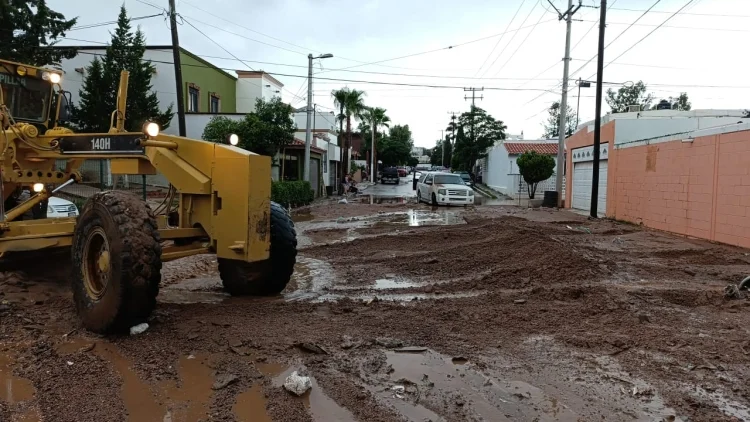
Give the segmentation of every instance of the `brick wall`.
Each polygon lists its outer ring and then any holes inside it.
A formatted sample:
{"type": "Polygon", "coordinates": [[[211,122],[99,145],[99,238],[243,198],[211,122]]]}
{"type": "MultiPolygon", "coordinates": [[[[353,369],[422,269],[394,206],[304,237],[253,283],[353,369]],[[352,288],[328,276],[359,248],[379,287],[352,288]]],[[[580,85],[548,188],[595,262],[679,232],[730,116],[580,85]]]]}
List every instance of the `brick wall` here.
{"type": "Polygon", "coordinates": [[[611,217],[677,233],[746,247],[750,247],[750,147],[750,130],[695,138],[693,142],[672,141],[627,148],[616,149],[610,152],[609,163],[607,213],[611,217]]]}

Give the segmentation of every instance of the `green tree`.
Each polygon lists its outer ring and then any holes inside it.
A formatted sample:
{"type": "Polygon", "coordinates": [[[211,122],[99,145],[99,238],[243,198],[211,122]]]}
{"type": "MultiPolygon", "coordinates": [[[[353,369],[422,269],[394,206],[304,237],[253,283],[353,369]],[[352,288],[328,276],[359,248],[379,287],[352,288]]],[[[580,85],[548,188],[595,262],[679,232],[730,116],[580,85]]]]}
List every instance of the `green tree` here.
{"type": "Polygon", "coordinates": [[[534,199],[535,193],[539,182],[545,181],[551,177],[554,172],[555,164],[555,160],[552,156],[540,154],[534,151],[526,151],[517,158],[516,162],[520,173],[527,185],[527,192],[530,199],[534,199]]]}
{"type": "Polygon", "coordinates": [[[375,124],[376,160],[380,150],[380,140],[386,133],[379,130],[382,128],[388,128],[391,121],[390,117],[386,115],[386,110],[379,107],[367,108],[357,117],[360,119],[359,130],[365,142],[365,151],[372,151],[372,138],[371,125],[374,118],[375,124]]]}
{"type": "Polygon", "coordinates": [[[48,7],[45,0],[0,0],[0,51],[0,55],[3,59],[31,65],[42,66],[57,65],[64,59],[69,59],[75,57],[77,53],[73,48],[42,48],[53,46],[59,42],[58,38],[64,38],[67,31],[76,24],[77,18],[66,20],[63,14],[56,12],[48,7]]]}
{"type": "Polygon", "coordinates": [[[396,125],[391,128],[389,136],[384,136],[378,144],[377,155],[383,163],[384,166],[407,165],[411,160],[411,152],[413,145],[412,133],[408,125],[396,125]]]}
{"type": "MultiPolygon", "coordinates": [[[[461,125],[459,125],[457,130],[456,139],[453,145],[453,152],[450,163],[451,168],[457,170],[470,170],[471,167],[465,169],[465,163],[462,162],[460,156],[455,152],[460,151],[465,151],[469,142],[465,134],[464,127],[461,125]]],[[[436,147],[433,151],[433,157],[438,148],[436,147]]]]}
{"type": "Polygon", "coordinates": [[[640,105],[640,110],[648,110],[654,98],[650,93],[647,93],[647,87],[641,80],[631,86],[623,86],[616,91],[608,89],[606,93],[606,102],[610,107],[612,113],[617,113],[628,112],[630,105],[640,105]]]}
{"type": "MultiPolygon", "coordinates": [[[[163,130],[168,127],[174,114],[171,105],[162,113],[156,93],[152,90],[151,79],[154,69],[150,61],[144,61],[145,47],[145,37],[139,28],[132,34],[129,18],[123,5],[120,11],[117,28],[102,60],[102,76],[87,74],[80,94],[81,100],[77,106],[73,108],[73,123],[80,130],[98,132],[108,132],[112,113],[116,110],[117,92],[121,70],[126,70],[130,72],[127,94],[125,130],[130,131],[140,131],[144,122],[150,120],[157,122],[163,130]]],[[[96,65],[93,61],[90,68],[96,65]]]]}
{"type": "MultiPolygon", "coordinates": [[[[549,115],[546,122],[543,124],[544,130],[543,136],[547,139],[555,139],[559,137],[560,109],[560,101],[554,101],[548,110],[549,115]]],[[[566,113],[566,132],[565,136],[567,137],[572,135],[575,128],[575,115],[572,109],[568,105],[566,113]]]]}
{"type": "Polygon", "coordinates": [[[453,153],[453,145],[450,139],[450,135],[446,133],[445,139],[437,141],[432,153],[430,157],[432,165],[444,165],[447,167],[451,166],[452,162],[453,153]],[[443,146],[445,146],[444,152],[443,150],[443,146]]]}
{"type": "Polygon", "coordinates": [[[507,128],[502,121],[497,120],[482,109],[478,107],[472,106],[472,110],[461,115],[458,120],[458,125],[464,129],[464,132],[469,129],[469,137],[460,142],[458,134],[455,145],[453,147],[453,162],[456,163],[455,169],[460,170],[471,170],[477,160],[486,157],[488,149],[496,143],[505,139],[505,131],[507,128]]]}
{"type": "Polygon", "coordinates": [[[292,117],[293,109],[290,105],[283,103],[279,97],[274,97],[270,102],[260,98],[256,101],[255,110],[245,116],[242,120],[236,121],[223,116],[217,116],[211,119],[204,129],[203,136],[204,140],[220,143],[226,142],[227,136],[233,133],[239,136],[239,147],[258,154],[274,157],[280,149],[293,142],[296,126],[292,117]]]}
{"type": "MultiPolygon", "coordinates": [[[[333,90],[331,94],[336,107],[343,111],[341,114],[345,117],[346,123],[346,130],[347,136],[343,147],[347,152],[351,144],[351,130],[352,118],[356,118],[361,115],[365,108],[364,101],[365,92],[358,90],[346,87],[339,90],[333,90]]],[[[346,151],[342,162],[340,178],[343,178],[343,171],[349,167],[349,161],[346,151]]]]}

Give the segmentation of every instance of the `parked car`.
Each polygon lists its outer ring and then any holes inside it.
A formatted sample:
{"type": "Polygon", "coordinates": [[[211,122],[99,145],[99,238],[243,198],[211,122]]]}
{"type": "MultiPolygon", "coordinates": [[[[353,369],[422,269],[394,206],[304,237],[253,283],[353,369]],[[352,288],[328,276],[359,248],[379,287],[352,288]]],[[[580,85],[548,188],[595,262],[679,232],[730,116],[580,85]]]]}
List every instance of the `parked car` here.
{"type": "Polygon", "coordinates": [[[406,177],[408,173],[406,167],[401,166],[403,167],[398,167],[397,169],[399,177],[406,177]]]}
{"type": "Polygon", "coordinates": [[[52,196],[48,200],[47,218],[53,218],[68,217],[79,216],[79,211],[75,204],[70,201],[57,197],[52,196]]]}
{"type": "Polygon", "coordinates": [[[393,167],[389,167],[382,171],[381,179],[381,183],[385,184],[386,183],[392,183],[399,184],[400,182],[399,172],[397,168],[393,167]]]}
{"type": "Polygon", "coordinates": [[[469,173],[465,171],[461,171],[454,174],[458,174],[462,179],[466,185],[471,186],[473,187],[474,183],[470,174],[469,173]]]}
{"type": "Polygon", "coordinates": [[[474,203],[474,191],[468,186],[464,182],[460,175],[440,172],[430,172],[423,174],[418,183],[417,188],[417,198],[418,202],[428,202],[434,205],[444,204],[448,205],[452,204],[467,205],[474,203]]]}

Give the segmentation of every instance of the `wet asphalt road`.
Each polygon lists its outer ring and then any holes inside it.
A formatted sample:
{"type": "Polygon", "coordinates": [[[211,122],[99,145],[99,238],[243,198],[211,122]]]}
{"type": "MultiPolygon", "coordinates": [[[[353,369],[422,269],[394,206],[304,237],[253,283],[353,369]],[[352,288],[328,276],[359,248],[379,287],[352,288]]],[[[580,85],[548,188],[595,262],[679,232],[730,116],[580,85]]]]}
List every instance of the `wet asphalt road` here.
{"type": "Polygon", "coordinates": [[[416,198],[416,192],[412,188],[412,179],[411,174],[409,176],[400,178],[400,182],[398,185],[389,183],[387,184],[383,184],[379,183],[373,186],[368,187],[363,193],[367,195],[386,196],[392,196],[412,198],[416,198]]]}

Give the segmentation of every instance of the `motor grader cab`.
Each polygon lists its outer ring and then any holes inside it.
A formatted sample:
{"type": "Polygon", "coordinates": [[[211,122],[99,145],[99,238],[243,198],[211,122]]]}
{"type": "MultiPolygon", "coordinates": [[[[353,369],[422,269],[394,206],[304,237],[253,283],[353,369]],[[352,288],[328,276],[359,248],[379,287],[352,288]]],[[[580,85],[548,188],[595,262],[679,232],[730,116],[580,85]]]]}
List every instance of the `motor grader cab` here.
{"type": "Polygon", "coordinates": [[[156,122],[144,122],[143,132],[124,132],[128,73],[123,70],[109,133],[76,133],[60,125],[69,119],[70,94],[61,89],[62,72],[0,60],[0,169],[2,176],[0,210],[0,258],[11,260],[15,254],[65,247],[72,248],[72,288],[76,308],[85,328],[102,333],[123,329],[146,320],[155,307],[162,262],[197,254],[216,253],[221,279],[226,290],[233,295],[271,295],[280,293],[291,278],[296,258],[296,235],[289,215],[282,207],[270,201],[271,183],[271,159],[236,147],[237,135],[230,135],[226,145],[162,134],[156,122]],[[161,205],[152,210],[146,202],[132,194],[120,191],[99,191],[87,198],[78,217],[20,219],[23,215],[69,185],[81,181],[80,167],[85,159],[109,159],[112,175],[164,175],[170,183],[169,192],[161,205]],[[28,198],[15,202],[11,199],[24,187],[32,191],[28,198]],[[56,164],[65,159],[64,169],[56,164]]]}

